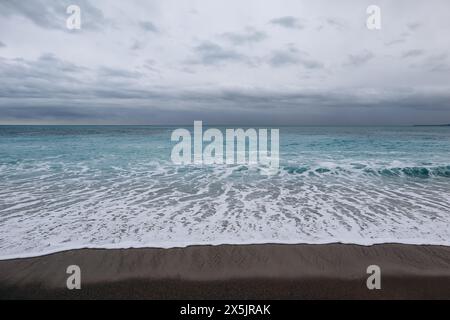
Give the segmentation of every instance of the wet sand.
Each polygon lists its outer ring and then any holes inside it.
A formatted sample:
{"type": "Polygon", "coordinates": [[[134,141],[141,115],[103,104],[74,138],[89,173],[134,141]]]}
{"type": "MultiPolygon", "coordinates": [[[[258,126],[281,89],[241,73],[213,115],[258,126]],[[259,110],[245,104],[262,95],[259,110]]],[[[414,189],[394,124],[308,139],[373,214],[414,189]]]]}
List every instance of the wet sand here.
{"type": "Polygon", "coordinates": [[[388,244],[367,247],[363,246],[338,244],[316,245],[281,245],[253,245],[196,246],[185,248],[163,249],[87,249],[67,251],[40,257],[0,261],[0,299],[104,299],[108,298],[117,299],[450,299],[450,247],[440,246],[388,244]],[[81,290],[67,290],[66,285],[66,270],[69,265],[78,265],[81,269],[81,290]],[[366,272],[368,265],[378,265],[381,269],[381,290],[369,290],[366,285],[368,276],[366,272]]]}

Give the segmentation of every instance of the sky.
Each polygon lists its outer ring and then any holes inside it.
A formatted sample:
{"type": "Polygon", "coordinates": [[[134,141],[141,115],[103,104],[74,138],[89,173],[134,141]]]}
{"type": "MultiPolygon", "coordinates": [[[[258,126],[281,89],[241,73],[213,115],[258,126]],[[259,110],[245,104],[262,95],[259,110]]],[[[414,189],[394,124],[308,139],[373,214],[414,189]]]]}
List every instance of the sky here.
{"type": "Polygon", "coordinates": [[[374,0],[310,1],[288,0],[95,0],[32,0],[26,1],[0,0],[0,124],[188,124],[200,119],[206,124],[291,125],[401,125],[450,123],[450,2],[446,0],[374,0]],[[66,25],[68,5],[78,5],[81,10],[81,30],[69,30],[66,25]],[[366,25],[368,5],[378,5],[381,10],[381,30],[369,30],[366,25]]]}

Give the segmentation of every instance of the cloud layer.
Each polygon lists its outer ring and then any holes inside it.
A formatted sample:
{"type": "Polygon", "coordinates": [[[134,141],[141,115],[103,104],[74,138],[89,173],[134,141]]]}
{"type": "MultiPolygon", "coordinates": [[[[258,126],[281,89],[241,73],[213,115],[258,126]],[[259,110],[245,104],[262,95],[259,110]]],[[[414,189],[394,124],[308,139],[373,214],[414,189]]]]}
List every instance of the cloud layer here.
{"type": "Polygon", "coordinates": [[[211,123],[328,125],[450,123],[450,41],[445,36],[450,30],[450,23],[445,14],[450,7],[446,0],[432,0],[426,4],[403,1],[379,1],[382,9],[382,30],[370,31],[365,28],[367,1],[348,0],[338,3],[323,0],[312,2],[290,0],[261,2],[254,0],[243,2],[232,0],[222,4],[205,0],[194,0],[181,4],[175,0],[153,1],[59,1],[43,0],[19,1],[5,0],[0,2],[0,123],[46,123],[183,124],[198,119],[211,123]],[[78,4],[82,11],[82,30],[66,30],[66,7],[70,4],[78,4]]]}

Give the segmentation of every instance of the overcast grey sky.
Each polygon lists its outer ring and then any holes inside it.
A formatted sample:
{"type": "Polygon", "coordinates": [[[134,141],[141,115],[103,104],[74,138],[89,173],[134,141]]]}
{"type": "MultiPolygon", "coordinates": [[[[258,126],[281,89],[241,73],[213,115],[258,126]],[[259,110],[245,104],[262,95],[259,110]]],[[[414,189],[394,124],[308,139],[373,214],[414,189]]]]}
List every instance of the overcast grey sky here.
{"type": "Polygon", "coordinates": [[[258,0],[161,0],[157,1],[121,0],[32,0],[26,1],[0,0],[0,123],[141,124],[187,124],[199,119],[209,124],[337,125],[450,123],[450,0],[383,1],[349,0],[340,1],[258,0]],[[66,9],[71,3],[81,7],[82,29],[70,31],[66,27],[66,9]],[[381,7],[382,29],[374,31],[366,29],[367,7],[372,4],[381,7]]]}

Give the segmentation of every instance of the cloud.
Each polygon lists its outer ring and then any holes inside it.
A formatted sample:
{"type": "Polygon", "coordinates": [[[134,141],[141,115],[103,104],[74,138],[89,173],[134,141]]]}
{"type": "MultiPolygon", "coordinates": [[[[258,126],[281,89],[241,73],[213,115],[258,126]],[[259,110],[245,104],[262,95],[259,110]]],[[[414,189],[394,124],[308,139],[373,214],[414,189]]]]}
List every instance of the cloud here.
{"type": "Polygon", "coordinates": [[[430,71],[435,72],[439,72],[446,73],[450,72],[450,66],[448,64],[442,63],[437,63],[439,64],[435,64],[429,68],[430,71]]]}
{"type": "Polygon", "coordinates": [[[299,60],[298,56],[293,52],[289,50],[285,51],[287,50],[281,51],[283,50],[278,50],[273,52],[271,57],[269,61],[270,65],[274,67],[280,67],[288,65],[296,64],[300,61],[299,60]]]}
{"type": "Polygon", "coordinates": [[[83,80],[86,74],[89,70],[83,67],[59,59],[51,54],[44,54],[35,60],[15,59],[10,59],[0,58],[0,73],[2,76],[0,79],[0,97],[4,98],[25,99],[35,98],[48,99],[52,97],[75,97],[81,93],[79,92],[72,96],[71,92],[85,83],[83,80]]]}
{"type": "Polygon", "coordinates": [[[145,46],[145,44],[144,43],[139,41],[135,41],[131,47],[129,48],[134,51],[143,49],[145,46]]]}
{"type": "Polygon", "coordinates": [[[424,53],[424,51],[423,50],[415,49],[414,50],[410,50],[403,53],[401,56],[403,58],[417,57],[423,55],[424,53]]]}
{"type": "Polygon", "coordinates": [[[339,18],[331,17],[327,17],[329,18],[321,18],[318,26],[316,29],[320,31],[325,29],[325,27],[328,27],[337,30],[341,30],[345,28],[346,28],[347,25],[345,21],[339,18]]]}
{"type": "Polygon", "coordinates": [[[193,117],[218,122],[278,122],[311,124],[318,123],[392,123],[405,123],[414,118],[416,123],[431,120],[450,119],[449,97],[450,53],[445,41],[432,35],[450,26],[446,15],[447,2],[439,0],[431,6],[410,4],[407,14],[401,15],[401,8],[394,4],[386,3],[383,10],[388,13],[389,31],[369,33],[365,27],[365,10],[355,8],[356,0],[323,7],[313,3],[289,0],[282,6],[275,0],[269,0],[255,10],[253,2],[231,0],[224,6],[214,2],[202,7],[190,2],[180,7],[172,1],[43,0],[23,1],[0,0],[0,39],[8,46],[0,50],[0,123],[14,119],[60,121],[86,123],[90,121],[139,123],[147,121],[159,123],[190,122],[193,117]],[[82,11],[82,28],[103,30],[99,32],[66,32],[66,4],[79,4],[82,11]],[[324,27],[318,32],[318,24],[324,27]]]}
{"type": "Polygon", "coordinates": [[[411,22],[413,23],[408,23],[407,26],[409,30],[414,31],[415,31],[422,27],[422,24],[419,22],[411,22]]]}
{"type": "Polygon", "coordinates": [[[273,24],[286,28],[291,29],[301,29],[304,27],[303,26],[299,21],[298,19],[292,16],[284,16],[282,17],[281,17],[270,20],[270,23],[273,24]]]}
{"type": "Polygon", "coordinates": [[[260,42],[264,40],[268,37],[266,33],[264,32],[255,30],[251,28],[247,28],[244,32],[236,33],[230,32],[222,34],[221,36],[235,45],[242,45],[255,43],[260,42]]]}
{"type": "Polygon", "coordinates": [[[173,90],[166,88],[157,92],[137,90],[116,90],[110,87],[110,90],[94,90],[94,97],[89,98],[84,94],[82,99],[62,99],[58,97],[51,99],[31,99],[22,101],[0,98],[0,108],[2,115],[2,121],[17,121],[21,122],[36,121],[55,123],[104,123],[137,124],[192,124],[192,121],[200,119],[210,124],[229,124],[246,125],[266,123],[277,124],[343,124],[355,125],[387,123],[400,124],[412,124],[421,123],[427,119],[442,119],[450,113],[449,93],[444,91],[434,93],[403,90],[395,88],[389,91],[348,90],[292,90],[288,91],[260,89],[218,89],[198,88],[194,90],[173,90]],[[94,106],[91,101],[96,101],[94,106]]]}
{"type": "Polygon", "coordinates": [[[123,69],[112,68],[108,67],[100,67],[98,71],[98,76],[102,78],[130,78],[134,79],[142,77],[141,73],[135,71],[131,71],[123,69]]]}
{"type": "Polygon", "coordinates": [[[301,65],[306,68],[309,69],[321,69],[325,66],[320,62],[316,60],[310,59],[308,59],[302,58],[300,61],[301,65]]]}
{"type": "Polygon", "coordinates": [[[277,50],[273,51],[271,56],[269,59],[269,64],[273,67],[281,67],[289,65],[300,65],[308,69],[318,69],[323,68],[323,64],[320,62],[309,58],[307,53],[300,51],[293,46],[289,44],[286,49],[282,50],[277,50]]]}
{"type": "MultiPolygon", "coordinates": [[[[276,124],[381,124],[391,123],[412,124],[421,122],[425,119],[443,119],[450,114],[450,91],[445,88],[438,90],[414,90],[393,87],[385,90],[377,89],[340,88],[294,89],[273,88],[213,87],[207,86],[191,88],[164,86],[155,86],[149,87],[139,81],[144,75],[140,72],[109,67],[87,68],[67,62],[51,54],[45,54],[35,60],[0,58],[0,105],[1,123],[62,123],[167,124],[192,123],[193,120],[200,119],[210,123],[249,124],[267,123],[276,124]]],[[[297,55],[297,64],[308,56],[305,52],[299,51],[292,46],[288,46],[285,51],[297,55]]],[[[440,56],[441,61],[445,61],[446,57],[440,56]]]]}
{"type": "Polygon", "coordinates": [[[345,22],[344,22],[337,18],[329,17],[330,18],[326,18],[325,23],[326,21],[326,24],[337,29],[341,29],[345,28],[345,22]]]}
{"type": "Polygon", "coordinates": [[[140,28],[144,30],[144,31],[157,33],[158,32],[160,31],[158,29],[152,22],[148,21],[140,21],[139,24],[140,28]]]}
{"type": "Polygon", "coordinates": [[[389,41],[384,44],[387,46],[392,46],[400,44],[405,42],[407,40],[403,38],[399,38],[401,39],[396,39],[389,41]]]}
{"type": "Polygon", "coordinates": [[[402,32],[395,38],[389,41],[385,42],[385,45],[388,46],[392,46],[404,43],[410,38],[411,38],[411,33],[409,32],[402,32]]]}
{"type": "Polygon", "coordinates": [[[204,64],[205,65],[216,65],[227,62],[242,62],[249,63],[249,58],[233,50],[223,48],[223,47],[215,43],[209,41],[205,41],[199,45],[194,48],[194,52],[199,56],[189,62],[204,64]]]}
{"type": "Polygon", "coordinates": [[[144,90],[139,87],[138,83],[144,76],[141,72],[102,66],[94,69],[81,66],[62,60],[51,54],[45,54],[34,60],[0,58],[0,72],[2,76],[0,80],[0,98],[17,99],[21,102],[34,99],[41,99],[49,102],[58,100],[96,99],[116,97],[118,98],[144,96],[144,90]]]}
{"type": "Polygon", "coordinates": [[[0,40],[0,48],[3,48],[7,46],[2,42],[0,40]]]}
{"type": "Polygon", "coordinates": [[[55,1],[39,0],[35,0],[31,3],[28,1],[2,0],[0,3],[0,15],[5,17],[16,16],[24,17],[38,26],[47,29],[55,29],[65,31],[69,31],[66,27],[66,20],[69,16],[66,12],[67,7],[71,5],[77,5],[81,8],[82,20],[82,29],[90,30],[101,28],[106,23],[102,11],[92,5],[92,1],[84,0],[61,0],[55,1]]]}
{"type": "Polygon", "coordinates": [[[366,50],[362,52],[357,54],[352,54],[348,55],[347,61],[344,65],[356,67],[361,66],[367,63],[374,58],[374,54],[366,50]]]}
{"type": "Polygon", "coordinates": [[[424,67],[429,70],[433,72],[441,72],[446,73],[450,72],[450,67],[448,63],[448,55],[445,51],[444,53],[436,54],[430,56],[425,59],[423,63],[424,67]]]}

